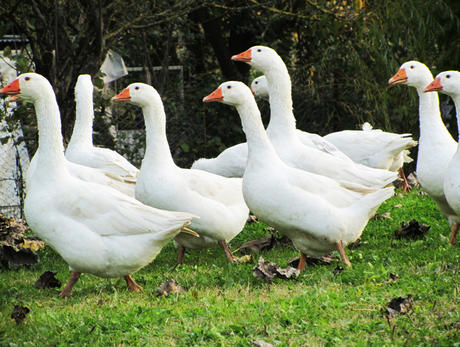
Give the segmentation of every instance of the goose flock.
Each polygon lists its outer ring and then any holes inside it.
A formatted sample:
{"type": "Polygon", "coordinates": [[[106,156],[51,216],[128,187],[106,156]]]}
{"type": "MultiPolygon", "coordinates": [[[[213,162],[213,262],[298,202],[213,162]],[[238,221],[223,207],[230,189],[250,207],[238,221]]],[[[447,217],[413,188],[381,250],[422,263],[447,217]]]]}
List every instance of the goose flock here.
{"type": "MultiPolygon", "coordinates": [[[[152,86],[142,83],[132,83],[111,99],[115,102],[127,102],[142,108],[146,132],[146,151],[140,170],[114,151],[94,146],[92,136],[93,116],[93,87],[90,75],[80,75],[75,86],[76,120],[70,143],[64,151],[59,109],[52,86],[46,78],[36,73],[23,73],[0,90],[1,95],[15,96],[34,104],[39,134],[39,145],[26,176],[27,192],[24,207],[26,219],[32,231],[57,251],[68,264],[71,272],[70,279],[60,295],[66,298],[82,273],[90,273],[100,277],[124,277],[130,291],[143,290],[130,275],[151,262],[167,243],[173,239],[178,249],[177,264],[184,263],[185,250],[220,246],[229,262],[237,262],[227,243],[243,231],[250,212],[288,237],[300,254],[299,270],[304,270],[307,256],[321,257],[337,249],[344,264],[351,266],[345,250],[346,245],[357,240],[380,205],[394,194],[393,183],[399,174],[404,181],[403,190],[409,189],[401,166],[411,160],[408,150],[418,144],[407,134],[395,134],[376,129],[367,124],[360,130],[345,130],[322,136],[297,129],[292,107],[291,82],[288,71],[281,57],[271,47],[255,46],[230,58],[235,61],[245,62],[263,74],[252,82],[251,88],[238,81],[226,81],[202,99],[204,103],[219,102],[234,106],[238,113],[247,141],[228,148],[215,158],[199,159],[189,169],[177,167],[171,154],[166,133],[166,116],[160,95],[152,86]],[[255,98],[268,97],[270,105],[270,122],[265,130],[255,98]]],[[[389,80],[389,84],[405,84],[416,88],[419,96],[420,137],[418,150],[417,173],[421,185],[436,202],[452,227],[449,241],[454,244],[460,221],[460,155],[457,151],[457,144],[441,120],[437,91],[452,96],[458,111],[460,107],[460,73],[455,71],[442,72],[434,80],[428,68],[420,62],[410,61],[402,65],[397,73],[389,80]]]]}

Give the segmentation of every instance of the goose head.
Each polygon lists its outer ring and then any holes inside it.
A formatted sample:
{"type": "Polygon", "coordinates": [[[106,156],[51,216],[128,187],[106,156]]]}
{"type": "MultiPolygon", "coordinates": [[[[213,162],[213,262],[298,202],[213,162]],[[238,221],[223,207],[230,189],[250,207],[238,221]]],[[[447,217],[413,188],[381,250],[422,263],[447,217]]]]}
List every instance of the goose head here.
{"type": "Polygon", "coordinates": [[[423,90],[426,92],[438,91],[448,95],[452,97],[460,95],[460,72],[456,71],[446,71],[438,74],[434,80],[423,90]]]}
{"type": "Polygon", "coordinates": [[[249,100],[254,97],[249,87],[247,87],[244,83],[237,81],[229,81],[223,83],[213,92],[207,96],[203,98],[203,102],[222,102],[222,103],[234,106],[239,106],[245,103],[245,101],[249,100]]]}
{"type": "Polygon", "coordinates": [[[8,85],[0,89],[0,94],[5,95],[15,95],[19,96],[22,100],[34,102],[43,97],[45,91],[50,91],[53,95],[53,89],[51,85],[47,79],[43,76],[39,74],[35,73],[24,73],[19,76],[8,85]]]}
{"type": "Polygon", "coordinates": [[[231,59],[235,61],[245,62],[249,64],[255,68],[261,71],[266,71],[276,66],[285,66],[280,56],[271,48],[264,46],[254,46],[243,52],[233,56],[231,59]]]}
{"type": "Polygon", "coordinates": [[[122,91],[111,99],[112,101],[119,102],[129,102],[140,107],[144,107],[152,103],[152,101],[161,103],[161,98],[157,91],[151,86],[147,84],[138,82],[129,85],[122,91]]]}
{"type": "Polygon", "coordinates": [[[424,64],[420,62],[416,61],[408,61],[401,65],[398,71],[394,76],[389,79],[388,83],[391,85],[404,84],[412,87],[419,88],[423,88],[427,83],[433,79],[432,75],[428,67],[424,64]]]}
{"type": "Polygon", "coordinates": [[[250,87],[255,96],[263,98],[268,98],[269,96],[267,81],[265,76],[264,75],[258,77],[253,80],[250,87]]]}

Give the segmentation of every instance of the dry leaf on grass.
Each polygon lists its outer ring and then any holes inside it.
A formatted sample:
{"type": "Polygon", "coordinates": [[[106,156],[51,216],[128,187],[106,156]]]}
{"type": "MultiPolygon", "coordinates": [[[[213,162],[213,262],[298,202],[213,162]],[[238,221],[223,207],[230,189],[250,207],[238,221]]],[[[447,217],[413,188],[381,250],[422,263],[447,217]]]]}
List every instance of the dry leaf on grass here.
{"type": "Polygon", "coordinates": [[[398,280],[399,276],[398,274],[394,273],[390,273],[389,276],[389,282],[396,282],[398,280]]]}
{"type": "Polygon", "coordinates": [[[253,345],[257,347],[273,347],[275,346],[271,344],[260,339],[258,339],[253,341],[253,345]]]}
{"type": "Polygon", "coordinates": [[[385,316],[388,321],[393,318],[401,314],[405,314],[412,310],[413,304],[412,295],[408,295],[406,298],[398,297],[391,300],[387,305],[384,310],[384,312],[385,316]]]}
{"type": "MultiPolygon", "coordinates": [[[[314,257],[306,256],[306,262],[307,266],[312,265],[329,265],[332,261],[336,260],[340,259],[339,258],[331,254],[332,255],[323,256],[318,258],[314,257]]],[[[297,268],[299,264],[300,258],[301,257],[297,257],[289,260],[288,263],[289,266],[297,268]]]]}
{"type": "Polygon", "coordinates": [[[355,241],[348,244],[347,245],[348,248],[351,249],[355,249],[361,247],[361,240],[360,238],[355,241]]]}
{"type": "Polygon", "coordinates": [[[170,279],[165,282],[161,284],[160,285],[157,289],[157,296],[164,296],[166,297],[170,295],[168,294],[174,293],[178,294],[187,291],[187,288],[184,287],[178,284],[178,282],[174,279],[170,279]]]}
{"type": "Polygon", "coordinates": [[[26,239],[24,233],[29,229],[24,220],[15,220],[12,218],[6,218],[0,214],[0,261],[3,266],[9,269],[18,267],[24,265],[31,265],[36,263],[38,259],[36,252],[45,246],[44,242],[42,241],[30,239],[26,239]]]}
{"type": "Polygon", "coordinates": [[[35,287],[39,289],[52,288],[60,288],[61,286],[61,282],[54,276],[58,273],[57,272],[45,271],[37,280],[35,283],[35,287]]]}
{"type": "Polygon", "coordinates": [[[257,216],[253,215],[249,215],[247,220],[247,224],[258,223],[259,223],[257,216]]]}
{"type": "Polygon", "coordinates": [[[423,236],[427,233],[430,228],[430,226],[426,224],[421,223],[417,222],[415,219],[408,222],[402,222],[400,226],[395,232],[396,239],[397,238],[418,238],[423,236]]]}
{"type": "Polygon", "coordinates": [[[291,242],[286,236],[276,237],[274,233],[268,236],[258,239],[252,240],[245,243],[239,247],[238,251],[242,252],[243,254],[256,253],[263,251],[272,249],[276,244],[285,245],[291,242]]]}
{"type": "Polygon", "coordinates": [[[10,317],[16,321],[16,324],[20,324],[25,318],[28,313],[30,312],[29,308],[23,306],[15,305],[12,313],[10,317]]]}
{"type": "Polygon", "coordinates": [[[411,187],[419,187],[420,185],[415,171],[413,172],[411,172],[406,178],[408,182],[411,187]]]}
{"type": "Polygon", "coordinates": [[[339,265],[337,265],[335,269],[333,271],[334,276],[335,276],[340,273],[344,270],[344,267],[343,267],[339,265]]]}
{"type": "Polygon", "coordinates": [[[373,216],[372,218],[373,220],[380,219],[392,219],[391,214],[390,212],[381,212],[383,213],[378,213],[373,216]]]}
{"type": "Polygon", "coordinates": [[[290,266],[286,268],[280,268],[280,266],[275,263],[271,262],[265,262],[262,256],[258,259],[258,263],[253,269],[253,275],[262,279],[267,282],[271,281],[273,278],[290,279],[296,278],[300,272],[299,270],[290,266]]]}
{"type": "Polygon", "coordinates": [[[252,240],[245,243],[241,246],[239,247],[239,251],[243,253],[243,254],[247,254],[252,252],[255,253],[259,252],[263,250],[267,250],[272,249],[277,242],[277,238],[273,235],[269,235],[269,236],[258,239],[252,240]]]}
{"type": "Polygon", "coordinates": [[[253,263],[253,257],[251,255],[247,255],[247,254],[240,257],[233,256],[234,259],[236,263],[240,264],[249,263],[253,263]]]}

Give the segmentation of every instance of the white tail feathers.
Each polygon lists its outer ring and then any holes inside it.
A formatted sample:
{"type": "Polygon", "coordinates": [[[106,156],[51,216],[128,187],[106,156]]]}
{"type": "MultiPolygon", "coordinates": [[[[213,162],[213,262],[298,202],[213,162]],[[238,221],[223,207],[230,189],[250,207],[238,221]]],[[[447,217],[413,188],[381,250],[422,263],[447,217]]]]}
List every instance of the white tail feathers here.
{"type": "Polygon", "coordinates": [[[372,216],[383,202],[388,199],[394,195],[394,187],[387,187],[366,195],[352,204],[349,208],[352,216],[353,214],[358,218],[365,218],[366,220],[372,216]]]}

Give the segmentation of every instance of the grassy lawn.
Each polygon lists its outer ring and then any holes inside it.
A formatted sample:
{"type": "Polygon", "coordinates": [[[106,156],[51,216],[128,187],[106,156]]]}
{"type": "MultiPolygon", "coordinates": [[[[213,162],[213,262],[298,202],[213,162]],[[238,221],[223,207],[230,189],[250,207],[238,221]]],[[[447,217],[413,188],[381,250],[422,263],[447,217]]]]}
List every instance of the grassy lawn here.
{"type": "MultiPolygon", "coordinates": [[[[176,252],[172,243],[165,247],[156,260],[132,276],[144,288],[144,292],[130,293],[122,279],[102,279],[84,273],[75,286],[70,299],[64,300],[58,296],[58,289],[35,289],[34,282],[45,270],[58,271],[57,277],[65,284],[69,276],[68,266],[49,246],[42,250],[39,263],[33,267],[10,271],[0,270],[0,346],[97,345],[250,346],[254,340],[260,339],[278,346],[357,345],[460,345],[460,239],[454,247],[448,243],[449,225],[430,198],[416,190],[405,196],[396,196],[384,203],[378,212],[391,212],[391,219],[382,218],[370,221],[363,234],[360,246],[346,251],[354,267],[340,271],[335,271],[340,262],[334,261],[328,265],[311,265],[295,280],[275,280],[268,284],[252,275],[253,264],[230,265],[219,248],[186,253],[185,264],[171,272],[176,259],[176,252]],[[428,224],[431,228],[423,238],[416,240],[396,239],[393,232],[401,223],[412,219],[428,224]],[[387,322],[382,311],[391,298],[413,296],[413,311],[408,315],[400,315],[387,322]],[[173,278],[189,289],[186,293],[157,298],[156,288],[169,278],[173,278]],[[26,306],[31,310],[22,323],[17,325],[10,317],[15,304],[26,306]],[[399,275],[397,281],[390,281],[390,273],[399,275]]],[[[285,266],[288,260],[299,254],[292,246],[277,246],[271,250],[262,252],[264,259],[285,266]]],[[[245,229],[231,244],[232,250],[249,240],[269,235],[264,224],[248,224],[245,229]]]]}

